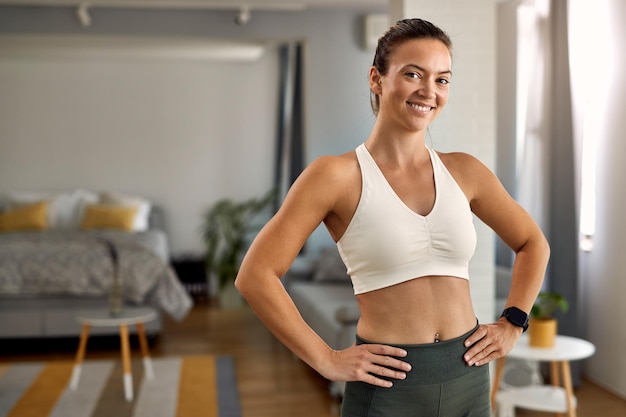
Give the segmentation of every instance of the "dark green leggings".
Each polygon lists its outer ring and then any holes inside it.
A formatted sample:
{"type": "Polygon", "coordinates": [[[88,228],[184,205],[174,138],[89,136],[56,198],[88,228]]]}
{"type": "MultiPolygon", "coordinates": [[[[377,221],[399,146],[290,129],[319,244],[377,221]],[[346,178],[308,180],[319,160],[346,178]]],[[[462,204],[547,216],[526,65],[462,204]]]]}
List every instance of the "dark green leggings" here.
{"type": "MultiPolygon", "coordinates": [[[[462,358],[467,349],[464,345],[465,339],[478,328],[478,324],[473,330],[457,338],[431,344],[409,345],[393,345],[402,348],[408,352],[408,356],[401,359],[411,364],[412,370],[408,372],[405,380],[392,380],[393,388],[383,388],[360,382],[347,382],[344,394],[341,417],[491,417],[489,366],[467,366],[462,358]]],[[[362,339],[357,336],[357,344],[373,343],[362,339]]]]}

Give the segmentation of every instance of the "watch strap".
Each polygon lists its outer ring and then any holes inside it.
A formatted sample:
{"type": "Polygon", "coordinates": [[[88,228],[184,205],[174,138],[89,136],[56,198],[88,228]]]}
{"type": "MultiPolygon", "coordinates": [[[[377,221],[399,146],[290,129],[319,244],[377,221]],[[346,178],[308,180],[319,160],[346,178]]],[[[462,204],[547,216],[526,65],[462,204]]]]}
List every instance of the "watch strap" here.
{"type": "Polygon", "coordinates": [[[528,329],[529,321],[528,314],[522,310],[514,306],[504,309],[500,317],[504,317],[512,324],[519,327],[522,327],[524,333],[528,329]]]}

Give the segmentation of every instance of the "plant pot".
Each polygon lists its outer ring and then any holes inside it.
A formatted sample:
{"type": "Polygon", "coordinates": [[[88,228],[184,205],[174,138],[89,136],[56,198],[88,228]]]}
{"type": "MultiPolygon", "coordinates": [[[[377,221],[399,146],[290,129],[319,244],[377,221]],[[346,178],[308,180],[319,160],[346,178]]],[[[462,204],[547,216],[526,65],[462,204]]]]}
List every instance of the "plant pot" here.
{"type": "Polygon", "coordinates": [[[531,318],[529,324],[529,345],[533,347],[546,348],[554,347],[558,325],[557,320],[553,318],[545,319],[531,318]]]}

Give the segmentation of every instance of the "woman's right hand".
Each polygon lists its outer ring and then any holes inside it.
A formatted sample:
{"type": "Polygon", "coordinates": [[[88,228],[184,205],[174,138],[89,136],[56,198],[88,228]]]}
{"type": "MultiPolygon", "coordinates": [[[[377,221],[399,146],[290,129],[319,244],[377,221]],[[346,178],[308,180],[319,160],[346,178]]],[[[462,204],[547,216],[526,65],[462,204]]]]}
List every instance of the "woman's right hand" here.
{"type": "Polygon", "coordinates": [[[337,351],[331,351],[330,359],[327,365],[319,371],[325,378],[335,381],[360,381],[380,387],[391,387],[393,383],[380,377],[402,380],[406,378],[406,372],[411,371],[411,365],[398,359],[406,356],[407,352],[403,349],[381,344],[356,344],[346,349],[337,351]]]}

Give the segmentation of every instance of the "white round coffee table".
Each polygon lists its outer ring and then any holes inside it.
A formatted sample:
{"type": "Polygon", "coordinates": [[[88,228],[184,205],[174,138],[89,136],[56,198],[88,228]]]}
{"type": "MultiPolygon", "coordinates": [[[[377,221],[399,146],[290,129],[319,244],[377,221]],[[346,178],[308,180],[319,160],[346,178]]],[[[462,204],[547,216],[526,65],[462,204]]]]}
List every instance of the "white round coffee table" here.
{"type": "Polygon", "coordinates": [[[504,365],[506,358],[500,358],[497,363],[496,375],[492,389],[492,403],[498,407],[498,417],[513,417],[516,406],[531,410],[560,413],[567,413],[568,417],[576,417],[576,400],[573,393],[570,365],[570,361],[583,359],[592,356],[595,352],[595,345],[585,340],[573,337],[558,335],[553,348],[537,348],[529,345],[527,335],[523,335],[506,357],[529,360],[550,362],[550,369],[551,385],[531,385],[511,388],[506,390],[498,391],[504,365]],[[563,385],[561,387],[561,376],[563,385]]]}
{"type": "Polygon", "coordinates": [[[132,401],[133,395],[132,376],[130,362],[129,325],[135,325],[142,353],[146,379],[153,379],[154,375],[146,337],[144,323],[148,322],[157,318],[157,313],[152,307],[125,307],[119,315],[111,315],[107,309],[82,310],[76,314],[76,320],[82,324],[82,329],[78,349],[70,383],[70,387],[73,391],[78,387],[89,334],[91,326],[116,327],[120,328],[121,349],[124,377],[124,385],[125,397],[127,401],[132,401]]]}

